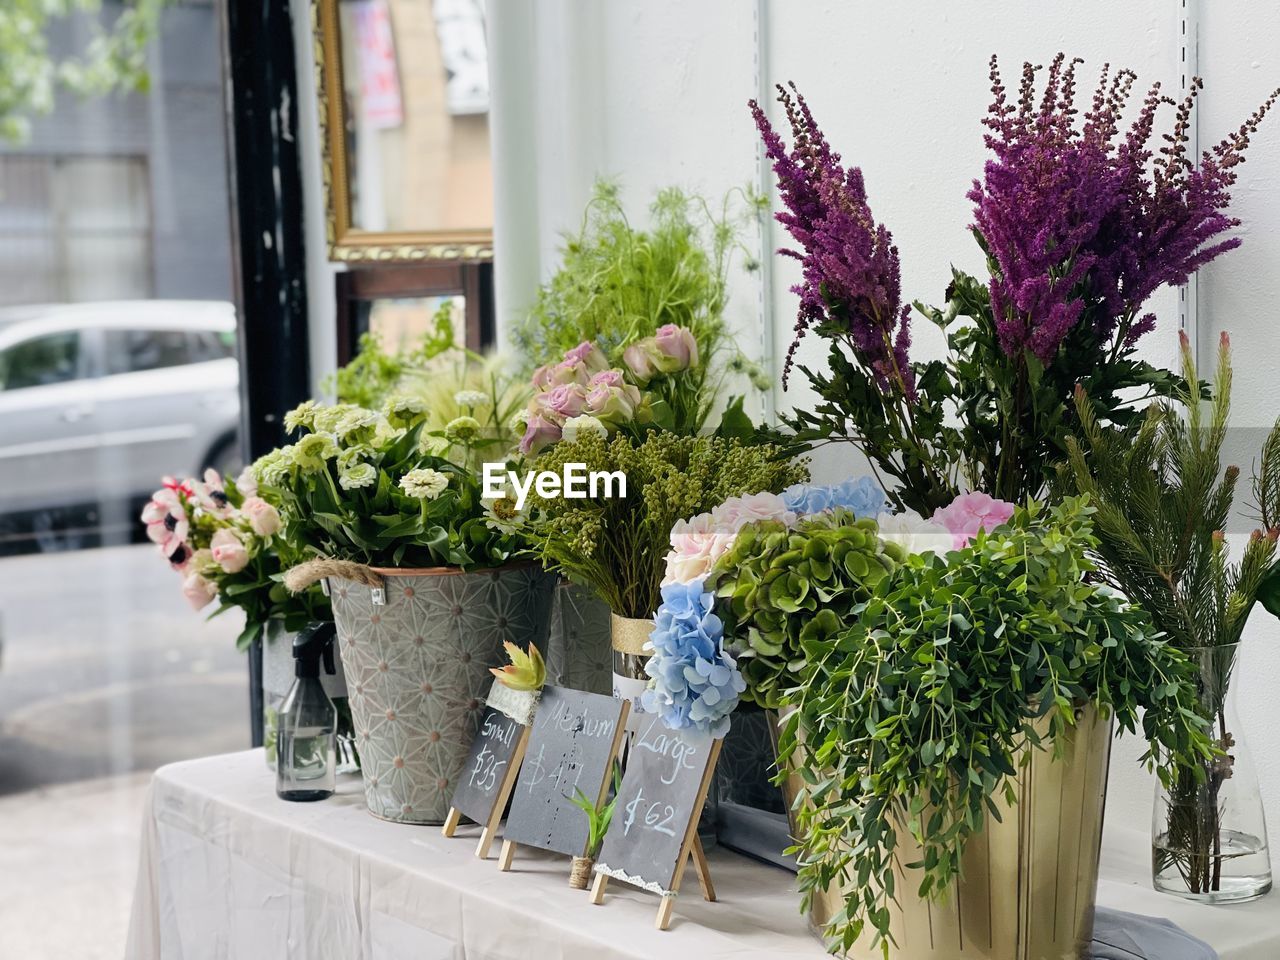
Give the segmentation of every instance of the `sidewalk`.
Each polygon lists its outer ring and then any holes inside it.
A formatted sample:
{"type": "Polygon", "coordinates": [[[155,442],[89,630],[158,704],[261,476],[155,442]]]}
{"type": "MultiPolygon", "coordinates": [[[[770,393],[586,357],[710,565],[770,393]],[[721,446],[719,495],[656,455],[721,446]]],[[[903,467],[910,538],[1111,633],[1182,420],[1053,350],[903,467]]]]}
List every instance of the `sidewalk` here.
{"type": "Polygon", "coordinates": [[[0,800],[0,954],[14,960],[119,960],[123,956],[136,873],[143,804],[150,773],[136,773],[23,792],[0,800]]]}

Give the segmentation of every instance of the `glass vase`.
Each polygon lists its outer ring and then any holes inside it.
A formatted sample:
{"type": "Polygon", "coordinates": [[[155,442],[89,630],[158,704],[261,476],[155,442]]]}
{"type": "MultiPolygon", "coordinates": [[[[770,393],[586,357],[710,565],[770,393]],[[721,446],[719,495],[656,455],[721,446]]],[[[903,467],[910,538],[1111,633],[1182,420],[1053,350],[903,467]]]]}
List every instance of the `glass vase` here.
{"type": "Polygon", "coordinates": [[[1197,684],[1202,714],[1212,722],[1211,740],[1222,754],[1196,768],[1177,768],[1168,788],[1157,782],[1152,835],[1153,883],[1158,891],[1195,901],[1213,903],[1248,901],[1270,891],[1272,882],[1264,813],[1252,759],[1245,743],[1235,705],[1235,690],[1230,682],[1239,644],[1190,649],[1186,653],[1197,666],[1197,684]]]}

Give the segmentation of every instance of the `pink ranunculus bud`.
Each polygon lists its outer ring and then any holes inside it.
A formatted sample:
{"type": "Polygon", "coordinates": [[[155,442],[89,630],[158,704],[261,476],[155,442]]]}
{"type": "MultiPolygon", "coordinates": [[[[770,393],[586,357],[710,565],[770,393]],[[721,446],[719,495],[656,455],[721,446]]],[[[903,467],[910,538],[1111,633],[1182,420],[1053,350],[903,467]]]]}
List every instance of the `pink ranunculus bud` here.
{"type": "Polygon", "coordinates": [[[646,347],[646,341],[640,341],[627,347],[623,353],[623,361],[633,378],[642,385],[646,384],[656,376],[659,371],[646,347]]]}
{"type": "Polygon", "coordinates": [[[228,528],[221,528],[211,537],[210,546],[212,558],[226,573],[234,574],[243,570],[248,563],[249,557],[248,551],[240,537],[232,530],[228,528]]]}
{"type": "Polygon", "coordinates": [[[591,341],[585,341],[565,354],[564,361],[581,364],[589,374],[594,374],[608,369],[608,363],[603,353],[591,341]]]}
{"type": "Polygon", "coordinates": [[[194,610],[200,610],[214,600],[217,594],[217,588],[215,584],[197,573],[189,573],[183,581],[182,593],[194,610]]]}
{"type": "Polygon", "coordinates": [[[953,549],[960,549],[967,545],[977,534],[980,528],[990,532],[1011,518],[1015,508],[1014,504],[993,498],[982,492],[971,492],[959,496],[949,505],[936,511],[930,520],[947,528],[953,537],[953,549]]]}
{"type": "Polygon", "coordinates": [[[594,374],[587,385],[589,389],[602,385],[610,387],[620,387],[624,385],[625,381],[621,371],[614,369],[610,369],[594,374]]]}
{"type": "Polygon", "coordinates": [[[562,431],[560,423],[540,413],[534,413],[529,418],[526,425],[526,431],[520,443],[521,452],[527,455],[535,455],[547,446],[561,439],[562,431]]]}
{"type": "Polygon", "coordinates": [[[723,534],[736,535],[746,524],[766,520],[776,520],[791,528],[797,521],[796,513],[788,509],[782,497],[769,491],[729,498],[710,512],[714,531],[723,534]]]}
{"type": "Polygon", "coordinates": [[[659,368],[665,373],[672,373],[698,366],[698,351],[696,341],[691,331],[686,328],[673,324],[666,324],[658,329],[653,340],[658,352],[665,361],[659,360],[659,368]]]}
{"type": "Polygon", "coordinates": [[[270,536],[279,532],[282,527],[282,522],[278,512],[274,506],[256,495],[246,499],[242,505],[241,510],[242,515],[246,518],[254,532],[260,536],[270,536]]]}
{"type": "Polygon", "coordinates": [[[576,383],[560,385],[541,395],[541,402],[543,406],[566,418],[580,415],[586,402],[587,392],[584,386],[576,383]]]}

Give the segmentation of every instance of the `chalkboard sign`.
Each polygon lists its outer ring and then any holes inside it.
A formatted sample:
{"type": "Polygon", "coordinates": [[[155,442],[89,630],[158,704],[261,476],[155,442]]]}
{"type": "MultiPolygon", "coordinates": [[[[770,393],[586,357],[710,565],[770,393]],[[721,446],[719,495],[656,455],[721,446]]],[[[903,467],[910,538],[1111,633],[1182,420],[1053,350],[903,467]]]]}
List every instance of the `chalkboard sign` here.
{"type": "Polygon", "coordinates": [[[530,727],[538,702],[537,693],[512,690],[499,681],[495,681],[465,765],[460,776],[443,829],[445,837],[453,836],[462,815],[483,826],[476,853],[481,859],[487,858],[501,817],[509,797],[528,742],[530,727]]]}
{"type": "Polygon", "coordinates": [[[631,741],[619,799],[595,867],[597,876],[592,893],[593,902],[601,903],[608,878],[618,879],[663,896],[657,926],[666,930],[673,897],[679,887],[686,862],[693,855],[707,900],[715,899],[697,841],[696,829],[722,742],[699,730],[670,730],[656,716],[644,715],[640,728],[631,741]]]}
{"type": "Polygon", "coordinates": [[[597,803],[603,798],[609,784],[612,765],[623,736],[629,704],[607,696],[548,685],[543,689],[503,835],[504,844],[500,859],[501,869],[508,870],[517,843],[578,857],[586,852],[588,837],[588,817],[571,802],[577,788],[597,803]]]}

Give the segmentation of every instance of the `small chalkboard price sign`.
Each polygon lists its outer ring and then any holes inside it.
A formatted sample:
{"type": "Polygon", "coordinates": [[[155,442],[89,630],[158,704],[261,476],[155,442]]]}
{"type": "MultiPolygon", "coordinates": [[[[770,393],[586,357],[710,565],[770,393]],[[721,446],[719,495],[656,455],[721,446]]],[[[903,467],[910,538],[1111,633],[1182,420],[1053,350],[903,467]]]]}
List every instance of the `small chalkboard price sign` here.
{"type": "Polygon", "coordinates": [[[530,726],[536,713],[539,696],[537,692],[512,690],[500,681],[495,681],[489,695],[479,730],[472,743],[467,762],[457,785],[443,829],[444,836],[452,838],[462,815],[483,826],[476,852],[479,858],[486,859],[515,781],[530,735],[530,726]]]}
{"type": "Polygon", "coordinates": [[[509,871],[517,844],[527,845],[574,857],[586,854],[588,842],[588,820],[581,810],[572,803],[577,788],[598,804],[603,800],[610,782],[610,773],[624,735],[629,703],[608,696],[549,685],[543,688],[541,701],[530,732],[525,758],[521,767],[504,832],[499,864],[502,871],[509,871]]]}
{"type": "Polygon", "coordinates": [[[591,893],[592,903],[601,904],[609,878],[618,879],[662,896],[655,925],[666,931],[687,862],[692,856],[705,899],[713,901],[715,896],[697,833],[697,826],[723,741],[701,731],[668,729],[657,716],[645,715],[636,736],[632,739],[619,799],[595,867],[596,874],[591,893]]]}

